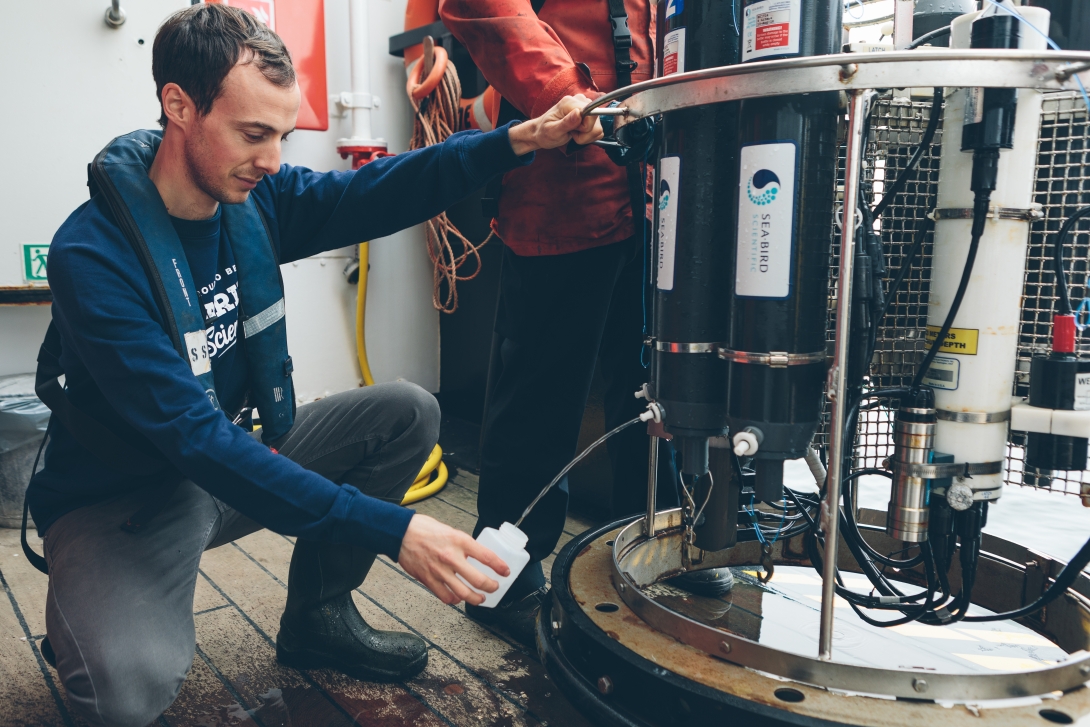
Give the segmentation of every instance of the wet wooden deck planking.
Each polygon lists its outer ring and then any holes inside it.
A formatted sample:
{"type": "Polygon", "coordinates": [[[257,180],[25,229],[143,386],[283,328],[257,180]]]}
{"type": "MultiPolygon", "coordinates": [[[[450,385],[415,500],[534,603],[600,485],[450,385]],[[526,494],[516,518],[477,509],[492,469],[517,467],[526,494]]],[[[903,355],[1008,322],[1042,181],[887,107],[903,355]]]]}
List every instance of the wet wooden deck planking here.
{"type": "MultiPolygon", "coordinates": [[[[361,682],[329,670],[301,671],[282,667],[275,660],[274,641],[285,598],[292,539],[262,530],[232,544],[207,552],[202,559],[194,600],[197,646],[191,671],[176,702],[153,724],[165,727],[224,727],[231,725],[274,727],[386,727],[539,726],[590,727],[554,686],[533,653],[502,635],[466,619],[461,607],[445,606],[387,558],[380,558],[354,598],[364,617],[377,628],[409,630],[429,641],[429,666],[420,676],[403,684],[381,685],[361,682]]],[[[44,609],[47,579],[32,568],[22,554],[17,530],[0,530],[0,700],[0,726],[77,727],[85,723],[72,712],[56,674],[43,659],[39,648],[45,632],[44,609]]],[[[446,488],[436,496],[416,504],[413,508],[469,533],[475,522],[477,477],[457,470],[446,488]]],[[[593,523],[570,515],[558,548],[593,523]]],[[[40,551],[42,543],[33,537],[33,546],[40,551]]]]}

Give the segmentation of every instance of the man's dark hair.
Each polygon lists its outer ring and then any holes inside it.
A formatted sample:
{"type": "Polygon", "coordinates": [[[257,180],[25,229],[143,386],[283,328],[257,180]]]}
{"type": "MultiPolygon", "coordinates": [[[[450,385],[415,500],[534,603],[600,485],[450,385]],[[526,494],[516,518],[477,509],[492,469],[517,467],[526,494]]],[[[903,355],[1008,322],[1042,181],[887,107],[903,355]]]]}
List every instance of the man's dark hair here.
{"type": "MultiPolygon", "coordinates": [[[[169,17],[158,30],[153,47],[152,71],[161,108],[163,87],[169,83],[177,83],[194,102],[199,116],[207,115],[222,90],[224,80],[233,67],[241,60],[255,64],[269,82],[288,89],[295,83],[296,77],[290,56],[280,37],[248,12],[228,5],[202,3],[182,10],[169,17]]],[[[165,128],[168,121],[163,109],[158,123],[165,128]]]]}

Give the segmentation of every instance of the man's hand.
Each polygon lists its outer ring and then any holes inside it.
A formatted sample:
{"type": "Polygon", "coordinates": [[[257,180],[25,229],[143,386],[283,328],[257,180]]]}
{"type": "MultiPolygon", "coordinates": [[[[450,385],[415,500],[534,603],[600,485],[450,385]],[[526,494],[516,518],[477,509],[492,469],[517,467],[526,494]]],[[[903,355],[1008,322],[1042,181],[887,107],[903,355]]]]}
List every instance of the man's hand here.
{"type": "Polygon", "coordinates": [[[405,571],[421,582],[446,604],[455,604],[463,600],[474,605],[480,604],[485,598],[467,587],[455,574],[460,575],[475,588],[491,593],[497,589],[499,584],[483,574],[466,561],[466,557],[473,557],[502,576],[507,576],[511,571],[496,554],[478,543],[467,534],[447,526],[426,515],[414,514],[402,539],[398,561],[405,571]]]}
{"type": "Polygon", "coordinates": [[[526,121],[511,128],[509,135],[509,140],[516,155],[520,156],[541,149],[551,149],[567,145],[572,140],[581,145],[589,144],[604,137],[599,118],[594,116],[582,117],[581,110],[591,101],[585,95],[579,94],[574,96],[566,96],[540,117],[526,121]]]}

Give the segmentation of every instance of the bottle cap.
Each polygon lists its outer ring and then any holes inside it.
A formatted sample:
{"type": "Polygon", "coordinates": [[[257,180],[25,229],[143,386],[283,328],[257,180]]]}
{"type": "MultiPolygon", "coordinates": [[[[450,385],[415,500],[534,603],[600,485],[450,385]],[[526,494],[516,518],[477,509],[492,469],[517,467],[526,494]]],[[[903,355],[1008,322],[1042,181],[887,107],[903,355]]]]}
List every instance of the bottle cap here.
{"type": "Polygon", "coordinates": [[[1052,350],[1055,353],[1075,353],[1076,334],[1075,315],[1068,315],[1058,314],[1053,317],[1052,350]]]}
{"type": "Polygon", "coordinates": [[[504,522],[499,528],[499,532],[514,543],[517,547],[522,548],[528,543],[528,536],[522,531],[514,525],[508,522],[504,522]]]}

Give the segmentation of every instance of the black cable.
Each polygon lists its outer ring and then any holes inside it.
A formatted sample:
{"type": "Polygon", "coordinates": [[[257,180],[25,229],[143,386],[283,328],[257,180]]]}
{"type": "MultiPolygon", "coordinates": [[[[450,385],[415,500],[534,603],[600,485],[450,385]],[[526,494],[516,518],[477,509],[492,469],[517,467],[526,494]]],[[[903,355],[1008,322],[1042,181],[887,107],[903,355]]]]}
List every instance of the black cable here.
{"type": "MultiPolygon", "coordinates": [[[[791,498],[795,503],[796,507],[804,514],[809,523],[812,528],[816,529],[817,523],[806,508],[803,507],[800,501],[800,494],[789,488],[785,487],[784,490],[791,498]]],[[[817,507],[821,507],[819,503],[817,507]]]]}
{"type": "Polygon", "coordinates": [[[906,50],[911,50],[926,44],[933,40],[950,34],[952,27],[948,25],[929,32],[913,40],[910,44],[905,47],[906,50]]]}
{"type": "Polygon", "coordinates": [[[913,379],[913,387],[920,386],[935,357],[941,349],[953,324],[965,295],[971,277],[990,204],[991,189],[977,191],[974,203],[974,213],[970,245],[958,287],[943,325],[928,350],[913,379]]]}
{"type": "Polygon", "coordinates": [[[933,224],[933,220],[929,217],[925,217],[917,229],[912,245],[906,253],[902,256],[902,260],[897,273],[890,285],[886,294],[885,306],[878,320],[879,324],[888,312],[904,280],[910,271],[915,258],[919,254],[927,235],[933,224]]]}
{"type": "Polygon", "coordinates": [[[963,619],[968,622],[982,622],[1015,619],[1028,615],[1043,608],[1063,594],[1076,580],[1080,574],[1090,562],[1090,540],[1088,540],[1065,567],[1061,571],[1051,586],[1039,597],[1031,603],[1023,607],[1012,611],[984,616],[968,616],[963,619]]]}
{"type": "MultiPolygon", "coordinates": [[[[20,539],[23,552],[28,561],[39,571],[47,575],[49,571],[47,562],[43,556],[37,554],[31,547],[27,539],[28,518],[29,510],[29,497],[24,497],[20,539]]],[[[28,481],[27,489],[29,490],[30,483],[38,470],[38,465],[42,454],[50,437],[53,420],[50,415],[45,433],[37,451],[28,481]]]]}
{"type": "Polygon", "coordinates": [[[1059,302],[1060,314],[1067,315],[1072,315],[1073,311],[1071,304],[1067,278],[1064,263],[1063,245],[1071,230],[1080,219],[1090,215],[1090,205],[1078,210],[1067,218],[1054,237],[1053,248],[1053,260],[1057,291],[1059,302]]]}
{"type": "MultiPolygon", "coordinates": [[[[838,569],[833,573],[836,580],[835,591],[848,602],[857,616],[867,624],[878,627],[889,627],[925,619],[933,607],[941,604],[946,600],[945,593],[939,601],[932,598],[934,592],[930,585],[926,594],[927,604],[882,604],[874,601],[872,606],[862,606],[878,610],[900,610],[907,614],[902,618],[885,621],[873,618],[863,613],[854,601],[866,597],[848,590],[844,585],[838,569]]],[[[818,537],[812,530],[804,542],[809,559],[819,573],[823,572],[823,558],[817,550],[818,537]]]]}
{"type": "Polygon", "coordinates": [[[849,486],[844,489],[845,513],[850,528],[858,537],[859,543],[872,559],[887,567],[906,569],[913,568],[923,562],[923,556],[922,552],[911,558],[902,560],[883,555],[872,547],[861,535],[851,504],[851,494],[854,487],[851,483],[859,477],[867,475],[878,475],[892,478],[892,473],[886,470],[876,469],[865,469],[854,472],[845,479],[845,484],[849,486]]]}
{"type": "Polygon", "coordinates": [[[933,97],[930,117],[919,144],[913,152],[907,164],[887,190],[883,192],[883,197],[873,209],[873,217],[880,217],[908,182],[909,176],[915,173],[925,152],[930,150],[941,116],[944,91],[944,87],[935,87],[933,97]]]}

